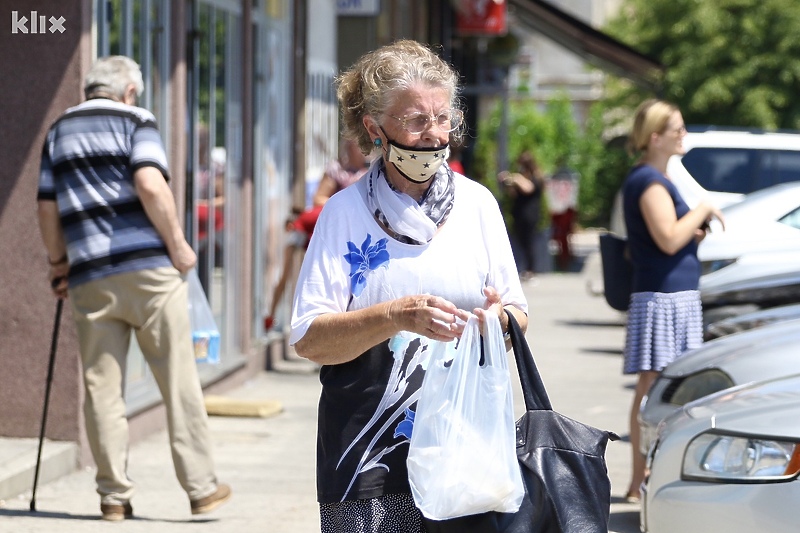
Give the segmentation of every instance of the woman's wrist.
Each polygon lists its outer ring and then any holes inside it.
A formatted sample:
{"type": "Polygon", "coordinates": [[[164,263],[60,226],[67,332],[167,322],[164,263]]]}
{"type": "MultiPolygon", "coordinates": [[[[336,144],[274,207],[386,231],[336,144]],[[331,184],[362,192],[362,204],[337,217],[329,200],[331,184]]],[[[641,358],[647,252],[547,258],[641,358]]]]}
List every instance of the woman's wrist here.
{"type": "Polygon", "coordinates": [[[511,312],[504,308],[503,310],[505,317],[505,324],[504,326],[501,319],[501,330],[503,333],[503,337],[504,341],[510,341],[510,322],[509,313],[511,312]]]}

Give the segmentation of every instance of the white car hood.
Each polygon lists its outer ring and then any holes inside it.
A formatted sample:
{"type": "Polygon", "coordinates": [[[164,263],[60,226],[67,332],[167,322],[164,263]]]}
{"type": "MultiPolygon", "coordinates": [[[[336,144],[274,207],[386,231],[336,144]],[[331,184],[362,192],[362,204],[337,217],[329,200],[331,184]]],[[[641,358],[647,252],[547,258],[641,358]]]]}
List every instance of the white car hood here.
{"type": "Polygon", "coordinates": [[[711,231],[698,246],[698,258],[702,261],[733,259],[751,253],[794,251],[800,249],[800,230],[774,220],[742,219],[726,222],[726,230],[722,231],[718,224],[714,224],[711,231]]]}

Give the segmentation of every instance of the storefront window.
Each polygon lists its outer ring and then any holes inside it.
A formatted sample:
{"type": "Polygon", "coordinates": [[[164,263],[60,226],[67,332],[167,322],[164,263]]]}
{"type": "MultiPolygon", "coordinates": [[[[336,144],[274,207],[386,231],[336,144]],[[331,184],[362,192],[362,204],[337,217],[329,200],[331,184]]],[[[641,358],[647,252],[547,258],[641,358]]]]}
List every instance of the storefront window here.
{"type": "MultiPolygon", "coordinates": [[[[269,313],[276,284],[282,272],[285,232],[285,221],[291,212],[292,204],[291,154],[292,149],[291,107],[286,104],[291,100],[291,85],[285,81],[291,79],[291,11],[287,0],[254,0],[254,52],[253,56],[254,86],[254,147],[253,158],[255,199],[253,213],[253,259],[254,285],[252,293],[254,314],[251,323],[255,338],[266,337],[263,318],[269,313]]],[[[291,287],[287,287],[277,311],[276,325],[287,326],[292,292],[291,287]]]]}
{"type": "MultiPolygon", "coordinates": [[[[241,346],[236,335],[238,325],[236,299],[240,268],[236,268],[239,260],[238,243],[232,237],[243,222],[237,217],[241,188],[241,75],[240,68],[241,46],[239,4],[216,0],[212,3],[198,2],[190,16],[193,38],[187,63],[189,70],[188,96],[189,108],[189,181],[187,185],[187,232],[198,255],[198,273],[211,305],[221,336],[221,357],[223,369],[240,359],[241,346]]],[[[202,367],[200,376],[205,379],[219,372],[220,368],[202,367]]]]}

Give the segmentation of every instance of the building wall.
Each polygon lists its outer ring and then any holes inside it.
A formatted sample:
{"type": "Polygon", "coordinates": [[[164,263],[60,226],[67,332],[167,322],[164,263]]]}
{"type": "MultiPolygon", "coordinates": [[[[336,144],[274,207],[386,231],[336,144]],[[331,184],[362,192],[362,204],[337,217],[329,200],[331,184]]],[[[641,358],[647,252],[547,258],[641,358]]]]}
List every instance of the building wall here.
{"type": "MultiPolygon", "coordinates": [[[[61,2],[57,0],[40,0],[35,2],[18,2],[18,16],[28,18],[27,33],[12,33],[12,10],[6,1],[0,13],[0,114],[3,118],[0,128],[0,224],[0,267],[2,278],[0,285],[0,349],[0,435],[31,437],[39,433],[56,304],[47,282],[48,269],[47,258],[40,238],[36,213],[36,195],[40,155],[45,134],[50,125],[65,109],[82,101],[81,76],[90,61],[90,13],[85,2],[61,2]],[[31,10],[47,17],[64,18],[64,32],[30,33],[31,10]]],[[[76,336],[68,303],[64,307],[49,409],[47,436],[57,439],[77,441],[80,437],[80,377],[76,336]]]]}

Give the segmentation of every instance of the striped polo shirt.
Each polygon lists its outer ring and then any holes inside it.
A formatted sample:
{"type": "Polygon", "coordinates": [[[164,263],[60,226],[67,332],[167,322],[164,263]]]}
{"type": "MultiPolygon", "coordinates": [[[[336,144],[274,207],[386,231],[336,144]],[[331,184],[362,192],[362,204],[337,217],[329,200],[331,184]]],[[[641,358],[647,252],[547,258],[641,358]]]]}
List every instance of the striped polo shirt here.
{"type": "Polygon", "coordinates": [[[69,282],[71,287],[116,274],[171,265],[164,242],[147,216],[135,190],[133,174],[136,169],[148,166],[156,167],[168,179],[166,156],[154,116],[147,110],[102,98],[89,100],[68,110],[50,127],[43,149],[37,200],[56,200],[65,238],[70,269],[69,282]]]}

